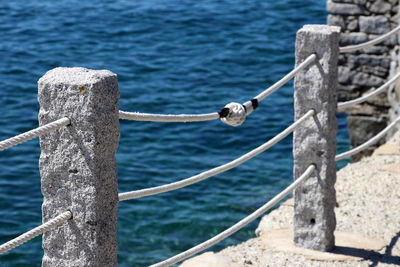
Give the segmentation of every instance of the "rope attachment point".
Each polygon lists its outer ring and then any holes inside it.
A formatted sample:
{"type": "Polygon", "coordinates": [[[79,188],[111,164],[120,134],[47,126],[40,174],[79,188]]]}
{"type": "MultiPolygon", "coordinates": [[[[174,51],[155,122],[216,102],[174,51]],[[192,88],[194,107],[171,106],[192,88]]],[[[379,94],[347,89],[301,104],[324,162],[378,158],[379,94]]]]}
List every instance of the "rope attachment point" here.
{"type": "Polygon", "coordinates": [[[221,121],[231,126],[239,126],[245,121],[246,117],[246,111],[245,107],[241,104],[234,102],[232,102],[228,104],[220,111],[219,115],[220,114],[221,121]]]}

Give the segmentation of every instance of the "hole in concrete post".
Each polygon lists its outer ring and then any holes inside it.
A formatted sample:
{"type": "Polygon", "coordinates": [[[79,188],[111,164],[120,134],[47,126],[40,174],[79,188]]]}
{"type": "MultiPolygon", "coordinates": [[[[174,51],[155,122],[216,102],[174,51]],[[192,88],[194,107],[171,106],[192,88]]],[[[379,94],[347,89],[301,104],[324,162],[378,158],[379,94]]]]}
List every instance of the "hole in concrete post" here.
{"type": "Polygon", "coordinates": [[[310,219],[310,224],[315,224],[315,219],[313,218],[310,219]]]}

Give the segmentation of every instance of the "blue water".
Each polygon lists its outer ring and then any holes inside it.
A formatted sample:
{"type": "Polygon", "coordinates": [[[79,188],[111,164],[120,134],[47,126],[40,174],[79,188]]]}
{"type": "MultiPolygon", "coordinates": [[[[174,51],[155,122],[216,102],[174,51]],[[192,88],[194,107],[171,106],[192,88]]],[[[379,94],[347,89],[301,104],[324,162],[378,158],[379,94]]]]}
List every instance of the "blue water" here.
{"type": "MultiPolygon", "coordinates": [[[[59,66],[79,66],[97,69],[108,69],[118,74],[121,93],[121,109],[128,111],[171,113],[202,113],[217,111],[230,101],[243,102],[250,99],[284,75],[293,67],[295,33],[304,24],[325,24],[325,1],[317,0],[234,0],[212,1],[177,0],[107,1],[44,0],[38,1],[19,0],[15,1],[0,1],[0,140],[17,134],[37,126],[37,81],[46,71],[59,66]]],[[[291,138],[289,137],[265,153],[235,169],[190,187],[157,196],[124,202],[120,204],[118,241],[120,266],[146,266],[180,252],[213,236],[253,211],[290,183],[292,173],[291,138]]],[[[120,192],[158,185],[178,180],[230,161],[271,138],[292,122],[293,115],[292,82],[271,96],[250,116],[242,127],[232,128],[218,121],[181,124],[121,121],[121,138],[117,157],[120,192]]],[[[41,223],[41,196],[38,168],[39,147],[37,139],[0,153],[0,244],[41,223]]],[[[0,257],[0,266],[40,266],[42,256],[41,239],[37,238],[0,257]]],[[[254,236],[255,222],[212,249],[218,250],[254,236]]],[[[345,118],[339,117],[339,150],[344,151],[348,146],[345,118]]]]}

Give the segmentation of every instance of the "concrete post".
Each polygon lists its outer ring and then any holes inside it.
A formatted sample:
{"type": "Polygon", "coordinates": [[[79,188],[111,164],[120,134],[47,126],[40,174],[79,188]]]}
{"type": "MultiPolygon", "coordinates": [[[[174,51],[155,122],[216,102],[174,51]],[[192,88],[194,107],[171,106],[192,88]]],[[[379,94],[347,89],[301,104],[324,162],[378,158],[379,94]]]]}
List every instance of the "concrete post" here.
{"type": "Polygon", "coordinates": [[[296,66],[312,54],[317,54],[317,60],[296,76],[294,97],[295,105],[295,116],[297,120],[312,108],[317,112],[312,121],[308,120],[303,126],[294,132],[293,150],[294,156],[294,179],[298,178],[310,164],[315,164],[317,168],[314,175],[309,178],[299,187],[295,190],[294,225],[294,243],[298,246],[321,251],[329,251],[335,246],[334,233],[336,222],[334,210],[336,198],[334,186],[336,179],[336,165],[335,161],[336,147],[336,132],[337,128],[336,113],[337,102],[336,98],[337,76],[337,67],[340,31],[339,27],[320,25],[306,25],[297,32],[296,49],[296,66]]]}
{"type": "Polygon", "coordinates": [[[44,222],[67,210],[72,211],[73,219],[59,228],[43,235],[44,256],[42,262],[42,266],[117,266],[117,244],[116,237],[118,202],[115,155],[119,139],[119,121],[118,112],[119,94],[117,77],[114,73],[104,70],[99,71],[80,68],[56,68],[46,73],[39,81],[39,100],[40,106],[39,121],[42,125],[63,117],[68,117],[71,121],[71,125],[44,136],[40,138],[41,153],[40,160],[41,187],[44,198],[42,209],[43,218],[44,222]]]}

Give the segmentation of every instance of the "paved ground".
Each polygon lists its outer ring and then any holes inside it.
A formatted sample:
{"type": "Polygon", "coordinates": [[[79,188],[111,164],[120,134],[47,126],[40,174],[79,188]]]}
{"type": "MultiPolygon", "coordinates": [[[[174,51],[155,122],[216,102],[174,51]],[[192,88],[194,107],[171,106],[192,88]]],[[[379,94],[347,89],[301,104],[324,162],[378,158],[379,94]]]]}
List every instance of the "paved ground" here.
{"type": "MultiPolygon", "coordinates": [[[[267,244],[268,233],[273,229],[290,228],[292,225],[293,207],[290,199],[262,219],[256,232],[259,236],[237,245],[229,247],[217,253],[208,252],[184,262],[181,267],[194,267],[198,266],[207,267],[272,266],[361,266],[400,266],[400,132],[387,143],[376,150],[372,156],[364,159],[358,163],[350,164],[339,171],[336,185],[338,206],[336,210],[337,222],[337,231],[348,232],[364,237],[382,241],[383,248],[376,252],[372,252],[368,257],[357,261],[351,260],[332,260],[328,261],[314,260],[298,254],[277,251],[276,247],[267,244]]],[[[345,254],[350,256],[365,255],[365,251],[358,249],[347,249],[345,254]]]]}

